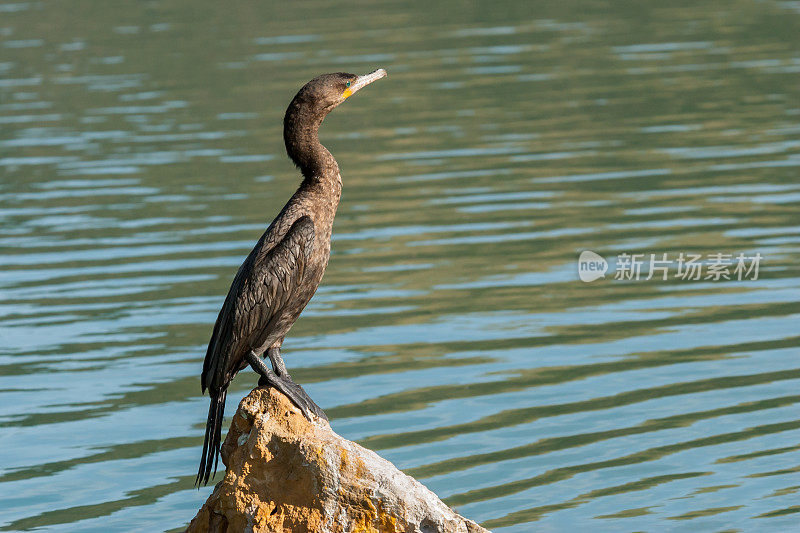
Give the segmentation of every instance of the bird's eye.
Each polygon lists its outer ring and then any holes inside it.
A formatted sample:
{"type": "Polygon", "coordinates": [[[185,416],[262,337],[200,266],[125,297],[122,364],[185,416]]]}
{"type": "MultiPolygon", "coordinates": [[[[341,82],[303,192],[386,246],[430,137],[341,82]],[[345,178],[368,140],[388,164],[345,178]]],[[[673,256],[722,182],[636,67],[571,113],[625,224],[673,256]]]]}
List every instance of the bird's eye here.
{"type": "Polygon", "coordinates": [[[349,81],[346,82],[346,87],[350,87],[351,86],[351,82],[349,81]]]}

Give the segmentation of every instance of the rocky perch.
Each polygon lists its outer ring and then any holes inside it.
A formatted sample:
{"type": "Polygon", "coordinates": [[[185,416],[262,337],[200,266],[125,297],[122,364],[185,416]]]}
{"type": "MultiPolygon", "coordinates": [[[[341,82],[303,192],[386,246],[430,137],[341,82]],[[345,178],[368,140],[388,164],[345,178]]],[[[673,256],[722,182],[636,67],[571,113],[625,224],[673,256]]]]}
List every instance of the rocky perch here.
{"type": "Polygon", "coordinates": [[[419,482],[399,470],[392,464],[375,453],[337,435],[325,421],[310,423],[284,395],[274,389],[256,388],[241,401],[221,450],[222,461],[227,468],[225,476],[189,525],[187,533],[203,532],[348,533],[352,532],[409,533],[489,533],[484,528],[456,513],[419,482]]]}

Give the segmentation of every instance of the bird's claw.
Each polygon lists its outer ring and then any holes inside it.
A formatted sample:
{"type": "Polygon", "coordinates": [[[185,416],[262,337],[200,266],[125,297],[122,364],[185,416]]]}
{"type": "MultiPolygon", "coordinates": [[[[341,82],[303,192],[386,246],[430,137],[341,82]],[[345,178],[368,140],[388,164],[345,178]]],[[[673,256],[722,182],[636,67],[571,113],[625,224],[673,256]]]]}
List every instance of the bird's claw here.
{"type": "Polygon", "coordinates": [[[328,421],[328,419],[324,412],[309,396],[302,387],[291,379],[287,374],[283,376],[278,376],[273,374],[273,376],[262,376],[259,382],[259,386],[273,386],[290,399],[294,405],[298,407],[305,418],[312,422],[316,418],[328,421]]]}
{"type": "Polygon", "coordinates": [[[311,421],[316,417],[327,421],[328,419],[323,410],[314,402],[300,385],[295,382],[287,375],[282,377],[282,379],[291,393],[285,394],[301,411],[306,418],[311,421]]]}

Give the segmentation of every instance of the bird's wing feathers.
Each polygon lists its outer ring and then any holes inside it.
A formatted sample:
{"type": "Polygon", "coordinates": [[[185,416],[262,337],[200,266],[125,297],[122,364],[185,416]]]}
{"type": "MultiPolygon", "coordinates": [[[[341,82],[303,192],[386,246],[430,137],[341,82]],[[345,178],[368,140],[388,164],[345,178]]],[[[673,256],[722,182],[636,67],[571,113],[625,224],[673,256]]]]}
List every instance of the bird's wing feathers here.
{"type": "Polygon", "coordinates": [[[205,359],[201,381],[204,392],[207,387],[213,389],[223,388],[238,371],[246,351],[257,347],[258,339],[272,328],[306,275],[314,245],[315,227],[310,217],[302,216],[294,222],[281,241],[271,247],[266,244],[263,237],[248,256],[237,273],[215,324],[205,359]]]}

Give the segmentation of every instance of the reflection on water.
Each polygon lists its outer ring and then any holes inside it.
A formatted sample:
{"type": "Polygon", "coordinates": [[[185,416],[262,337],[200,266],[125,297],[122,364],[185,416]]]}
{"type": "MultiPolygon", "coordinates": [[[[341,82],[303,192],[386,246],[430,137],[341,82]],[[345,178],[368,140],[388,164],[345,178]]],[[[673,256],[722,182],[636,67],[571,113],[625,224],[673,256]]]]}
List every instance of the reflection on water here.
{"type": "MultiPolygon", "coordinates": [[[[124,5],[22,2],[0,4],[0,317],[0,443],[2,447],[0,529],[61,531],[174,530],[188,522],[211,489],[192,489],[207,406],[197,378],[212,324],[235,268],[297,184],[296,172],[284,156],[279,126],[285,106],[302,82],[323,71],[367,72],[382,65],[391,75],[329,116],[321,137],[340,160],[345,186],[334,235],[334,254],[322,288],[285,343],[287,361],[342,434],[373,448],[419,478],[463,513],[498,531],[560,530],[789,529],[796,519],[800,452],[798,222],[800,147],[798,24],[797,2],[625,3],[611,9],[580,0],[555,3],[434,3],[411,10],[399,4],[304,2],[283,6],[153,3],[124,5]],[[758,281],[578,281],[575,259],[585,248],[612,258],[620,253],[748,253],[765,257],[758,281]]],[[[228,413],[257,380],[247,371],[234,382],[228,413]]]]}

